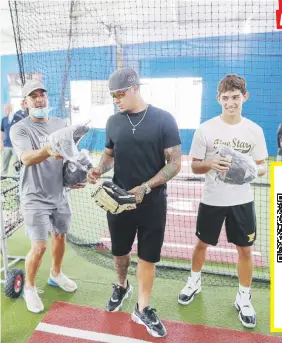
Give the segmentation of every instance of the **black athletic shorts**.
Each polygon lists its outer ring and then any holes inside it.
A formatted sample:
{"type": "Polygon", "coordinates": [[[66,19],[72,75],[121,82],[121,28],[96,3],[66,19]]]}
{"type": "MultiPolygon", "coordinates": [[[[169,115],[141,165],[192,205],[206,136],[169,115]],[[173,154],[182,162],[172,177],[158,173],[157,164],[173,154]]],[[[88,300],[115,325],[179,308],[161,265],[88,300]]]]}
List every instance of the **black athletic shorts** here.
{"type": "Polygon", "coordinates": [[[138,205],[136,210],[125,211],[117,215],[107,212],[107,216],[112,245],[112,254],[115,256],[124,256],[130,253],[137,233],[138,243],[137,250],[139,258],[145,261],[153,263],[159,262],[160,258],[161,250],[163,244],[166,221],[167,203],[167,199],[166,194],[162,194],[157,200],[152,202],[138,205]]]}
{"type": "Polygon", "coordinates": [[[222,206],[212,206],[200,203],[198,211],[196,230],[196,235],[201,241],[214,246],[218,243],[218,239],[224,222],[225,222],[227,238],[228,242],[233,243],[238,246],[252,246],[256,238],[256,217],[255,213],[254,202],[249,202],[241,205],[221,207],[222,206]]]}

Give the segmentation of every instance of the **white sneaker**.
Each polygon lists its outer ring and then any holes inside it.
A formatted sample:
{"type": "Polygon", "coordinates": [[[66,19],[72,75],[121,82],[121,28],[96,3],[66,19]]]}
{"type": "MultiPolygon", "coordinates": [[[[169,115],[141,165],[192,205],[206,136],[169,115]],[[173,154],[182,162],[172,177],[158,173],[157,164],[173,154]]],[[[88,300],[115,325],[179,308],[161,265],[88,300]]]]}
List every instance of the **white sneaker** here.
{"type": "Polygon", "coordinates": [[[178,303],[183,305],[187,305],[193,301],[195,294],[198,294],[201,290],[201,278],[200,276],[196,282],[195,283],[192,279],[192,277],[188,277],[188,280],[184,288],[183,288],[178,296],[178,303]]]}
{"type": "Polygon", "coordinates": [[[51,271],[49,276],[48,283],[49,285],[62,288],[64,291],[69,292],[74,292],[77,288],[77,284],[66,276],[66,275],[61,272],[56,276],[53,275],[51,271]]]}
{"type": "Polygon", "coordinates": [[[24,288],[24,291],[23,296],[25,300],[27,307],[27,308],[30,312],[37,313],[44,311],[44,306],[38,294],[36,287],[27,287],[29,288],[24,288]]]}
{"type": "Polygon", "coordinates": [[[234,304],[239,313],[238,317],[244,327],[250,328],[254,328],[256,325],[256,314],[253,307],[251,303],[251,297],[250,293],[246,293],[238,290],[234,304]]]}

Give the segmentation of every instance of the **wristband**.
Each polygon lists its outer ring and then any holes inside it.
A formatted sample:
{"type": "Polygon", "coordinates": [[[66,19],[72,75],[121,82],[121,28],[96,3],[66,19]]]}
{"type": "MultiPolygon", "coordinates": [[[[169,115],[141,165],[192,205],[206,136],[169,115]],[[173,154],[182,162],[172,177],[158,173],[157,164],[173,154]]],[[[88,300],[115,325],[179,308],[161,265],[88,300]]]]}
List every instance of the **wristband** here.
{"type": "Polygon", "coordinates": [[[149,185],[147,184],[149,183],[143,183],[143,184],[145,188],[145,194],[149,194],[151,191],[151,189],[149,185]]]}
{"type": "Polygon", "coordinates": [[[257,171],[259,175],[263,170],[264,172],[264,165],[263,164],[259,164],[258,166],[257,164],[257,171]]]}

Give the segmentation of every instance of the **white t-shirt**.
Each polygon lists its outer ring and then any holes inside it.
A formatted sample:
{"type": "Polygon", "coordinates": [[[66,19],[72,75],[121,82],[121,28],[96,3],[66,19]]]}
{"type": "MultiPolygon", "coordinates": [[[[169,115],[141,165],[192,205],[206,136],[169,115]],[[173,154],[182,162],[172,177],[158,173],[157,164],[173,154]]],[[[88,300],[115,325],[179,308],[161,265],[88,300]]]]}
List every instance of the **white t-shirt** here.
{"type": "MultiPolygon", "coordinates": [[[[256,161],[264,160],[268,155],[265,139],[262,128],[250,120],[243,117],[239,124],[231,125],[224,122],[219,115],[201,124],[194,134],[190,154],[194,158],[204,160],[212,160],[219,147],[223,145],[229,146],[235,150],[248,155],[256,161]]],[[[247,203],[254,200],[250,184],[234,185],[225,183],[216,178],[216,171],[211,170],[205,174],[205,183],[203,192],[201,202],[208,205],[219,206],[232,206],[247,203]]]]}

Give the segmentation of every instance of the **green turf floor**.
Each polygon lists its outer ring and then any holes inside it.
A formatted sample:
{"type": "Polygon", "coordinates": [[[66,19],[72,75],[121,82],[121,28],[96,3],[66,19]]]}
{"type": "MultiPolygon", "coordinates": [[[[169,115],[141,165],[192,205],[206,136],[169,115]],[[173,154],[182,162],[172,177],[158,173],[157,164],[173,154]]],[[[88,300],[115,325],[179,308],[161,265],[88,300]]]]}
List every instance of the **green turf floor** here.
{"type": "MultiPolygon", "coordinates": [[[[163,318],[197,324],[201,324],[218,327],[239,330],[248,330],[243,328],[238,320],[233,304],[237,289],[233,287],[219,286],[203,286],[202,291],[188,307],[181,306],[177,302],[177,294],[183,286],[183,280],[176,280],[157,278],[155,283],[150,305],[157,308],[159,315],[163,318]]],[[[64,272],[76,281],[79,289],[73,294],[66,293],[59,289],[48,286],[47,281],[50,264],[50,252],[46,253],[38,276],[37,287],[45,292],[41,296],[47,311],[54,301],[65,301],[75,304],[89,306],[97,308],[104,308],[106,302],[111,293],[111,283],[116,281],[114,271],[92,264],[81,257],[68,245],[64,262],[64,272]]],[[[27,311],[23,299],[13,300],[5,298],[2,290],[1,301],[2,343],[25,343],[45,314],[33,314],[27,311]]],[[[269,289],[255,289],[253,291],[253,303],[257,313],[257,326],[253,331],[269,335],[269,289]]],[[[9,254],[25,255],[29,247],[29,241],[24,235],[23,229],[19,229],[8,241],[9,254]]],[[[136,299],[136,284],[135,277],[131,275],[130,280],[134,288],[133,296],[124,303],[123,311],[132,312],[136,299]]],[[[19,267],[23,267],[23,263],[19,263],[19,267]]]]}

